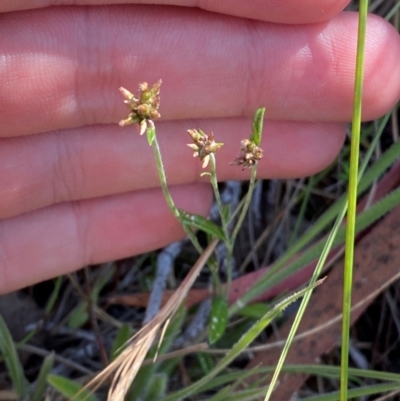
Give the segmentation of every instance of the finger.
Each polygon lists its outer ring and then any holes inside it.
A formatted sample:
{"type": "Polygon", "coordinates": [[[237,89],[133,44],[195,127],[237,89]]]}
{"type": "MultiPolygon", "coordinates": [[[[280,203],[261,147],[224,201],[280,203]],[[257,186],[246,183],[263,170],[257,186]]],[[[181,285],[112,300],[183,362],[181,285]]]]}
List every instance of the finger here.
{"type": "MultiPolygon", "coordinates": [[[[129,4],[149,4],[170,5],[190,7],[195,7],[200,9],[244,18],[248,18],[279,23],[313,23],[326,20],[344,9],[349,0],[320,0],[316,8],[314,0],[304,0],[300,3],[296,0],[282,0],[278,2],[271,0],[256,1],[222,0],[217,1],[197,0],[141,0],[139,1],[131,0],[129,4]]],[[[3,0],[0,4],[0,12],[23,10],[52,6],[53,5],[70,5],[71,1],[66,0],[62,1],[48,0],[3,0]]],[[[116,0],[78,0],[73,3],[77,5],[94,5],[128,3],[126,1],[116,0]]]]}
{"type": "MultiPolygon", "coordinates": [[[[328,23],[288,26],[243,20],[235,18],[199,15],[193,10],[162,8],[157,14],[152,7],[137,7],[89,8],[56,8],[30,12],[3,15],[0,31],[5,56],[0,59],[0,80],[2,84],[0,99],[0,122],[3,136],[19,135],[97,123],[109,123],[117,121],[126,114],[117,88],[122,85],[134,91],[139,81],[147,80],[151,83],[163,77],[161,113],[164,119],[207,118],[251,115],[257,107],[266,106],[267,118],[295,120],[346,121],[351,118],[357,29],[357,14],[345,12],[328,23]],[[32,24],[36,27],[34,36],[31,29],[32,24]]],[[[396,30],[379,18],[369,17],[365,57],[365,74],[363,118],[373,118],[383,113],[396,102],[400,94],[400,75],[396,72],[400,61],[400,40],[396,30]]]]}
{"type": "MultiPolygon", "coordinates": [[[[88,264],[94,264],[154,250],[183,237],[183,232],[178,222],[168,209],[160,190],[148,190],[108,198],[64,204],[44,209],[0,222],[0,293],[4,293],[69,272],[88,264]]],[[[211,192],[207,186],[198,184],[185,187],[174,188],[172,194],[178,206],[191,212],[206,214],[211,204],[211,192]]]]}
{"type": "MultiPolygon", "coordinates": [[[[152,150],[145,137],[139,136],[135,127],[121,128],[115,125],[101,125],[25,137],[2,139],[0,145],[0,186],[2,194],[0,204],[0,218],[8,217],[56,203],[89,198],[160,186],[152,150]]],[[[259,176],[265,178],[283,178],[305,176],[319,171],[332,162],[342,146],[345,132],[344,125],[336,123],[313,123],[265,121],[262,146],[265,151],[264,157],[259,164],[259,176]]],[[[217,154],[218,176],[221,181],[229,179],[248,179],[249,174],[229,164],[239,153],[240,141],[250,135],[251,120],[243,118],[236,119],[162,122],[157,125],[157,131],[169,185],[189,184],[200,180],[201,163],[198,158],[194,159],[191,150],[185,145],[192,141],[185,131],[189,128],[200,128],[207,132],[213,131],[217,142],[225,143],[217,154]]]]}

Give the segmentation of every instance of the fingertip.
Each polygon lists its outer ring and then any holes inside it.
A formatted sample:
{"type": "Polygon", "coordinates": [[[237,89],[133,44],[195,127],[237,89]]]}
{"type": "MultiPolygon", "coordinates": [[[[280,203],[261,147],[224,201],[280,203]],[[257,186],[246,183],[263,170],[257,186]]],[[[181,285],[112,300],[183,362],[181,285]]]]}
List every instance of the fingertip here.
{"type": "MultiPolygon", "coordinates": [[[[84,201],[64,203],[0,221],[0,294],[2,294],[64,274],[69,273],[89,264],[95,264],[127,257],[151,251],[163,247],[172,242],[184,238],[184,233],[180,224],[167,207],[161,189],[152,189],[84,201]]],[[[199,184],[174,187],[170,190],[178,207],[193,213],[207,215],[212,203],[212,195],[209,185],[199,184]]]]}
{"type": "Polygon", "coordinates": [[[280,137],[275,136],[270,138],[267,133],[265,140],[265,158],[270,159],[265,161],[264,166],[260,163],[260,173],[269,178],[298,178],[312,175],[321,171],[332,163],[338,155],[343,146],[346,134],[345,124],[341,123],[295,123],[296,131],[284,130],[280,137]],[[282,160],[286,160],[286,164],[282,163],[282,160]]]}
{"type": "Polygon", "coordinates": [[[400,75],[398,71],[400,63],[400,36],[394,27],[387,21],[375,15],[370,15],[368,19],[366,37],[365,64],[363,94],[363,120],[371,120],[379,117],[392,108],[398,101],[400,97],[400,75]]]}

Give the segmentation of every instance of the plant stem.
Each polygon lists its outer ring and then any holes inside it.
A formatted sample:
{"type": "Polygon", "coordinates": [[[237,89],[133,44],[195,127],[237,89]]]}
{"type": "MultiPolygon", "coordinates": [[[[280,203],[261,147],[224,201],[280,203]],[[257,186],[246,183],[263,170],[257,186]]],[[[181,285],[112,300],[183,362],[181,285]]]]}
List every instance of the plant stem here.
{"type": "Polygon", "coordinates": [[[233,259],[233,253],[235,241],[239,231],[241,227],[245,217],[251,201],[252,195],[255,185],[256,174],[257,170],[257,166],[256,165],[251,168],[251,178],[250,178],[248,191],[245,198],[244,203],[237,221],[231,236],[227,236],[228,240],[226,244],[227,250],[226,264],[227,268],[227,281],[226,285],[227,293],[228,295],[232,281],[232,275],[233,265],[232,267],[233,259]]]}
{"type": "Polygon", "coordinates": [[[342,345],[341,352],[341,366],[340,397],[341,401],[347,401],[348,396],[349,335],[351,320],[351,305],[353,270],[354,248],[357,196],[358,172],[361,118],[362,104],[362,92],[364,64],[365,37],[368,8],[368,0],[361,0],[359,7],[358,36],[357,50],[353,113],[351,143],[350,169],[349,176],[348,210],[347,217],[345,256],[343,295],[342,345]]]}
{"type": "Polygon", "coordinates": [[[252,195],[255,185],[256,175],[257,169],[257,165],[256,165],[252,167],[251,172],[251,176],[250,178],[248,191],[246,195],[244,204],[242,209],[235,227],[231,236],[231,239],[233,245],[235,241],[239,231],[241,227],[245,217],[248,209],[250,205],[252,195]]]}
{"type": "Polygon", "coordinates": [[[215,156],[212,152],[209,156],[210,156],[210,180],[214,193],[219,212],[221,219],[221,223],[224,234],[226,238],[229,238],[228,227],[228,223],[226,219],[226,217],[224,213],[224,206],[223,206],[219,191],[216,170],[216,161],[215,156]]]}
{"type": "Polygon", "coordinates": [[[187,224],[182,221],[180,213],[173,200],[168,187],[167,182],[164,166],[162,160],[160,149],[157,138],[155,133],[154,138],[151,146],[152,146],[160,181],[162,190],[168,206],[171,211],[175,217],[179,220],[186,234],[191,241],[196,250],[202,254],[203,250],[197,239],[197,238],[191,229],[187,224]]]}
{"type": "MultiPolygon", "coordinates": [[[[228,296],[230,288],[230,285],[232,281],[232,273],[233,265],[232,267],[233,253],[233,245],[229,235],[229,216],[226,216],[224,212],[224,206],[221,199],[219,191],[216,170],[216,161],[215,156],[212,152],[210,155],[210,181],[213,189],[221,220],[221,224],[224,235],[226,239],[224,243],[227,250],[226,262],[225,266],[227,275],[227,282],[225,288],[225,292],[228,296]]],[[[221,290],[222,286],[220,281],[218,275],[215,275],[214,282],[217,288],[217,292],[221,294],[221,290]]],[[[217,269],[216,263],[213,268],[209,269],[212,271],[217,269]]]]}

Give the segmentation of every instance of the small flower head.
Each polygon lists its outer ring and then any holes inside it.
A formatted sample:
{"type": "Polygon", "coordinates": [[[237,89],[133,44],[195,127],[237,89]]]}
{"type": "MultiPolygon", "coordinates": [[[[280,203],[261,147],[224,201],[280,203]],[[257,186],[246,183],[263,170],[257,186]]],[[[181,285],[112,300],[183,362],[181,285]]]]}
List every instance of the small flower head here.
{"type": "Polygon", "coordinates": [[[139,95],[137,99],[131,92],[121,86],[120,91],[123,96],[124,96],[125,100],[124,102],[130,111],[130,113],[127,118],[120,121],[118,125],[124,126],[136,123],[138,126],[140,135],[142,135],[149,129],[154,128],[154,120],[160,118],[160,114],[158,111],[160,103],[160,99],[159,94],[162,81],[160,80],[150,88],[146,82],[139,84],[139,95]]]}
{"type": "Polygon", "coordinates": [[[188,130],[188,133],[194,142],[186,146],[190,147],[194,152],[192,157],[199,157],[203,163],[201,168],[205,168],[208,164],[210,159],[210,154],[218,151],[223,144],[224,143],[216,143],[214,140],[214,136],[212,132],[207,136],[203,131],[194,129],[192,130],[188,130]]]}
{"type": "Polygon", "coordinates": [[[246,168],[250,168],[257,164],[257,163],[263,156],[263,150],[259,147],[252,141],[248,139],[243,139],[241,143],[240,155],[233,161],[229,164],[236,165],[243,165],[242,171],[246,168]]]}

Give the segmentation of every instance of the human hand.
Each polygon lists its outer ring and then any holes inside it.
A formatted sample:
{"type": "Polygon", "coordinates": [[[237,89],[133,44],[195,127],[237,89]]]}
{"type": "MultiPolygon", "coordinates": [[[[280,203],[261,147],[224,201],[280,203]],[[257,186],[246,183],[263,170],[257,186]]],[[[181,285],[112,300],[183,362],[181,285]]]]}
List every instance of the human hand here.
{"type": "MultiPolygon", "coordinates": [[[[308,1],[244,1],[193,2],[210,8],[213,13],[190,7],[131,5],[99,6],[118,1],[90,0],[75,2],[91,6],[36,8],[52,3],[45,0],[3,0],[0,4],[0,218],[0,292],[6,292],[92,264],[124,257],[158,248],[182,237],[183,231],[167,207],[158,185],[158,178],[151,151],[145,138],[138,136],[135,127],[121,128],[116,123],[127,114],[118,89],[121,85],[135,93],[138,82],[147,81],[151,84],[162,77],[161,106],[162,121],[157,122],[157,131],[173,196],[179,206],[192,212],[206,214],[212,202],[211,189],[199,177],[200,163],[186,146],[188,128],[200,128],[206,132],[213,130],[217,141],[225,143],[218,155],[218,176],[222,179],[248,179],[246,173],[227,164],[237,155],[240,140],[249,135],[252,113],[259,107],[266,107],[263,141],[264,157],[258,169],[260,177],[297,177],[312,174],[325,167],[335,158],[344,141],[345,122],[351,119],[357,27],[357,14],[340,13],[347,1],[332,0],[308,1]]],[[[370,120],[384,113],[398,100],[400,93],[400,39],[395,30],[383,20],[370,16],[367,33],[363,117],[370,120]]],[[[188,5],[188,0],[159,0],[161,4],[188,5]]]]}

